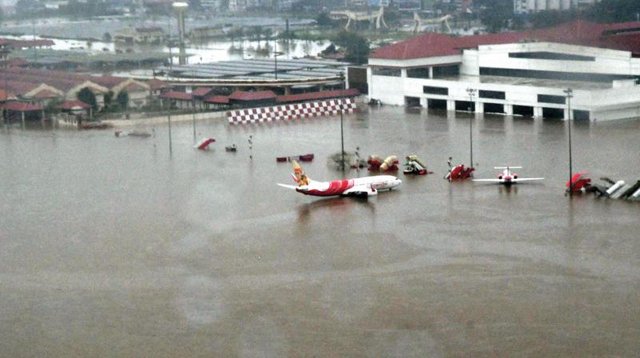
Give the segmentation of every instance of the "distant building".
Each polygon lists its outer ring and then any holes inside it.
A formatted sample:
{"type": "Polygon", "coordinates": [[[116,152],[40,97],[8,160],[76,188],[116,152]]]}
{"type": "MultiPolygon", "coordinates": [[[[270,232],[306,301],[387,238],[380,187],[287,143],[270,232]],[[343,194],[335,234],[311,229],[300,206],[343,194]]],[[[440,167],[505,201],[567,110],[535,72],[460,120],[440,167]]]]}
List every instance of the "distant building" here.
{"type": "Polygon", "coordinates": [[[554,10],[562,10],[581,9],[601,1],[599,0],[514,0],[514,13],[518,14],[527,13],[533,13],[541,11],[554,10]]]}
{"type": "Polygon", "coordinates": [[[113,40],[117,43],[126,45],[141,44],[158,44],[162,42],[167,38],[162,28],[158,27],[134,28],[127,27],[118,31],[114,36],[113,40]]]}

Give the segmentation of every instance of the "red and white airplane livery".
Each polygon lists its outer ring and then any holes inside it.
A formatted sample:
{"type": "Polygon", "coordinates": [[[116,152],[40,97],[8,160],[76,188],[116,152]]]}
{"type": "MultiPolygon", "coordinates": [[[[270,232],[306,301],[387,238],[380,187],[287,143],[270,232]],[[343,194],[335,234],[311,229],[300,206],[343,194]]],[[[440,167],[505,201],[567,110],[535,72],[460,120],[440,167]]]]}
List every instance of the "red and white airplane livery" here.
{"type": "Polygon", "coordinates": [[[536,181],[545,179],[541,177],[537,178],[520,178],[517,173],[511,171],[511,169],[520,169],[523,167],[517,166],[509,166],[505,167],[494,167],[494,169],[500,170],[500,169],[504,170],[494,179],[473,179],[474,182],[489,182],[501,184],[508,186],[516,183],[528,181],[536,181]]]}
{"type": "Polygon", "coordinates": [[[295,161],[293,161],[293,171],[292,176],[297,185],[289,185],[277,183],[278,185],[286,188],[293,189],[302,194],[316,196],[341,196],[366,198],[377,194],[379,190],[391,190],[399,186],[403,182],[395,176],[388,175],[370,176],[359,178],[336,180],[328,182],[314,181],[305,175],[300,165],[295,161]]]}

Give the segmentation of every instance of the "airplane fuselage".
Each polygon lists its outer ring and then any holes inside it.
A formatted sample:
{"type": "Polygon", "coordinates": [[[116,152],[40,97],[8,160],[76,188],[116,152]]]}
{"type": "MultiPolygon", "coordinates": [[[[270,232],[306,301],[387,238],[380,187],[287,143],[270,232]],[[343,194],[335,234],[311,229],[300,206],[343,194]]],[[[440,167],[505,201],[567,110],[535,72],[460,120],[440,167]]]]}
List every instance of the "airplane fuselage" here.
{"type": "Polygon", "coordinates": [[[371,176],[359,178],[336,180],[328,182],[311,181],[308,185],[302,185],[295,190],[305,195],[320,196],[364,196],[375,195],[380,190],[391,190],[399,186],[402,181],[394,176],[384,175],[378,176],[371,176]]]}

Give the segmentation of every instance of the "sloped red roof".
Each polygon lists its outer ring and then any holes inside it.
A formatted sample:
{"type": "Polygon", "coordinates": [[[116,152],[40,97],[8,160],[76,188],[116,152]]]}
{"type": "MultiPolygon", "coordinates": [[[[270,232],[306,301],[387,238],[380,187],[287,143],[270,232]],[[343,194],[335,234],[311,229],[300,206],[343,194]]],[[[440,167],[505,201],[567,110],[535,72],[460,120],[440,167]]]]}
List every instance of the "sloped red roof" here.
{"type": "Polygon", "coordinates": [[[410,39],[386,46],[374,50],[370,57],[380,59],[407,59],[431,57],[439,56],[456,55],[461,52],[455,49],[453,38],[449,36],[436,33],[428,33],[410,39]]]}
{"type": "Polygon", "coordinates": [[[357,96],[361,93],[357,89],[353,88],[352,89],[324,91],[303,93],[299,94],[277,96],[277,102],[282,103],[307,101],[325,99],[331,98],[335,98],[352,97],[357,96]]]}
{"type": "Polygon", "coordinates": [[[79,100],[66,100],[59,105],[59,108],[63,110],[83,109],[85,110],[90,108],[91,106],[88,104],[79,100]]]}
{"type": "Polygon", "coordinates": [[[204,98],[203,101],[203,102],[207,103],[218,104],[228,104],[229,102],[229,97],[225,96],[217,95],[219,96],[213,96],[204,98]]]}
{"type": "Polygon", "coordinates": [[[457,37],[434,33],[428,33],[400,42],[374,50],[370,57],[377,59],[387,59],[402,60],[461,54],[463,49],[476,48],[482,45],[515,43],[523,41],[545,41],[629,51],[635,54],[640,54],[640,22],[634,22],[610,24],[600,24],[579,20],[553,27],[522,32],[507,32],[495,34],[489,34],[457,37]]]}
{"type": "Polygon", "coordinates": [[[147,84],[150,86],[151,90],[158,90],[168,88],[170,87],[167,83],[161,80],[157,79],[154,78],[147,81],[147,84]]]}
{"type": "Polygon", "coordinates": [[[12,97],[11,93],[7,94],[7,93],[4,89],[0,89],[0,101],[6,101],[8,96],[10,100],[11,96],[12,97]]]}
{"type": "Polygon", "coordinates": [[[35,111],[39,111],[43,110],[44,107],[42,105],[34,104],[23,102],[8,102],[0,106],[3,108],[9,110],[21,112],[35,111]]]}
{"type": "Polygon", "coordinates": [[[159,96],[159,97],[163,99],[170,99],[184,101],[192,101],[193,97],[192,94],[183,92],[175,91],[168,91],[163,93],[159,96]]]}
{"type": "Polygon", "coordinates": [[[199,87],[192,91],[193,96],[198,97],[203,97],[207,95],[212,89],[213,88],[207,87],[199,87]]]}
{"type": "Polygon", "coordinates": [[[252,92],[240,91],[234,91],[229,97],[230,100],[245,101],[251,101],[271,99],[277,98],[274,92],[267,90],[262,91],[256,91],[252,92]]]}
{"type": "Polygon", "coordinates": [[[40,99],[47,99],[61,97],[58,94],[48,89],[44,89],[40,91],[39,91],[33,96],[29,97],[31,98],[40,99]]]}

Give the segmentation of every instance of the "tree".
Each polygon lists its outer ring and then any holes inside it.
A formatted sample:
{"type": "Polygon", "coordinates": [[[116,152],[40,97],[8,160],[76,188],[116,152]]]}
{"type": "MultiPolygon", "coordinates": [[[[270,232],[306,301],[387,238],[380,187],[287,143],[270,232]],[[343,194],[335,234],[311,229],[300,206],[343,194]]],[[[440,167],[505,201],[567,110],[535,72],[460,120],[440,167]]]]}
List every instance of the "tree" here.
{"type": "Polygon", "coordinates": [[[316,24],[321,27],[334,27],[336,23],[335,21],[330,18],[328,13],[326,12],[321,12],[316,18],[316,24]]]}
{"type": "Polygon", "coordinates": [[[361,35],[343,30],[339,32],[334,40],[336,44],[345,49],[345,60],[358,64],[362,64],[367,62],[370,49],[368,40],[361,35]]]}
{"type": "Polygon", "coordinates": [[[478,0],[478,6],[482,9],[480,13],[480,20],[485,26],[488,32],[498,32],[508,26],[509,21],[513,16],[513,0],[478,0]]]}
{"type": "Polygon", "coordinates": [[[572,20],[577,17],[577,13],[574,11],[568,11],[548,10],[546,11],[541,11],[535,14],[531,18],[531,22],[535,28],[544,28],[558,25],[572,20]]]}
{"type": "Polygon", "coordinates": [[[118,93],[116,100],[122,110],[127,110],[129,102],[129,96],[127,91],[123,90],[118,93]]]}
{"type": "Polygon", "coordinates": [[[97,102],[96,98],[94,94],[88,87],[84,87],[79,91],[77,95],[77,99],[89,105],[93,108],[94,112],[97,108],[97,102]]]}
{"type": "Polygon", "coordinates": [[[640,3],[636,0],[602,0],[591,7],[590,9],[586,10],[586,17],[592,20],[600,22],[614,22],[637,21],[640,16],[640,3]]]}
{"type": "Polygon", "coordinates": [[[105,93],[103,97],[104,109],[107,110],[111,107],[113,100],[114,95],[113,91],[107,91],[109,92],[105,93]]]}

